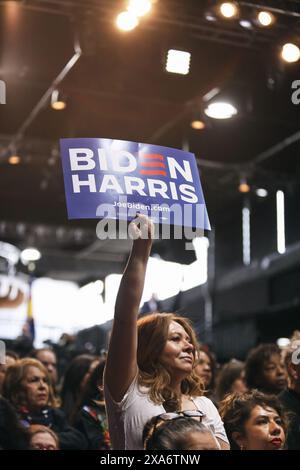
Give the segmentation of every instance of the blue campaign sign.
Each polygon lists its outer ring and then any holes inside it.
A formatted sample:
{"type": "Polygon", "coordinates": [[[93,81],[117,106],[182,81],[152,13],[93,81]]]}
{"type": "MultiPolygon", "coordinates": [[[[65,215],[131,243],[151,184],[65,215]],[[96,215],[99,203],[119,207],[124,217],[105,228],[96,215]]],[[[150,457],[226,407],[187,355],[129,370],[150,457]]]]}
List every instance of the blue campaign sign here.
{"type": "Polygon", "coordinates": [[[171,148],[148,144],[100,138],[78,138],[76,139],[61,139],[60,143],[68,213],[69,219],[96,218],[109,218],[125,220],[132,220],[137,212],[145,213],[151,217],[154,222],[191,227],[210,230],[210,226],[196,162],[194,154],[171,148]]]}

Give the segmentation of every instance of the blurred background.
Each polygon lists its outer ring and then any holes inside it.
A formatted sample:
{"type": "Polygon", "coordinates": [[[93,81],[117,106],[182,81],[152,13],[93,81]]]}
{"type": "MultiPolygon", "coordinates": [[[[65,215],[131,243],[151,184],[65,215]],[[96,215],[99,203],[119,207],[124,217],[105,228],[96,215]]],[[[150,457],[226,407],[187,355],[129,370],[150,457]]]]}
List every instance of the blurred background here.
{"type": "Polygon", "coordinates": [[[261,342],[275,341],[288,336],[300,325],[300,160],[300,0],[271,0],[227,2],[203,0],[158,0],[154,1],[104,0],[0,0],[0,65],[1,94],[0,119],[0,337],[9,343],[24,335],[34,340],[36,347],[70,339],[80,351],[97,352],[106,349],[116,293],[130,248],[128,241],[96,239],[96,220],[68,221],[59,151],[59,139],[70,137],[99,137],[137,141],[173,147],[193,152],[196,156],[212,229],[204,238],[194,240],[193,249],[185,250],[185,240],[162,240],[154,243],[141,310],[178,311],[193,321],[201,341],[212,347],[221,361],[233,357],[244,358],[249,348],[261,342]]]}

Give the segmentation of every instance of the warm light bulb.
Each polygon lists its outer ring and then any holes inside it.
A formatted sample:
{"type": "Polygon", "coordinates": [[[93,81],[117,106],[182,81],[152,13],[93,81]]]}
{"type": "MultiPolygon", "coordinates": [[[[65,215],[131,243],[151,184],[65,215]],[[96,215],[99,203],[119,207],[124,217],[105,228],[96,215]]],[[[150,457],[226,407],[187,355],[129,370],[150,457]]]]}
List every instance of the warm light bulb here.
{"type": "Polygon", "coordinates": [[[287,43],[282,47],[281,56],[286,62],[291,63],[297,62],[300,58],[300,51],[299,47],[292,43],[287,43]]]}
{"type": "Polygon", "coordinates": [[[123,11],[125,12],[122,12],[117,16],[116,23],[119,29],[123,31],[130,31],[134,29],[138,24],[139,22],[137,16],[132,13],[128,11],[123,11]]]}

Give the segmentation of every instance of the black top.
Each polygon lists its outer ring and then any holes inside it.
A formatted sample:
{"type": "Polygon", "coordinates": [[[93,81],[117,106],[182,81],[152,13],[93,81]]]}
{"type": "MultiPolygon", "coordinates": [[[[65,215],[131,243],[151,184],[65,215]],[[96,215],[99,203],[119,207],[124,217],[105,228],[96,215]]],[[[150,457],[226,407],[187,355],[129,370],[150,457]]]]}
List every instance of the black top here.
{"type": "Polygon", "coordinates": [[[277,396],[287,411],[292,412],[291,418],[291,422],[289,427],[287,439],[287,448],[290,450],[300,450],[300,394],[290,389],[286,389],[277,396]]]}
{"type": "Polygon", "coordinates": [[[82,433],[68,424],[65,415],[63,411],[55,408],[46,407],[38,414],[33,414],[24,408],[18,410],[19,417],[22,424],[27,427],[32,424],[37,424],[46,426],[52,429],[57,434],[61,450],[86,450],[87,446],[86,440],[82,433]]]}

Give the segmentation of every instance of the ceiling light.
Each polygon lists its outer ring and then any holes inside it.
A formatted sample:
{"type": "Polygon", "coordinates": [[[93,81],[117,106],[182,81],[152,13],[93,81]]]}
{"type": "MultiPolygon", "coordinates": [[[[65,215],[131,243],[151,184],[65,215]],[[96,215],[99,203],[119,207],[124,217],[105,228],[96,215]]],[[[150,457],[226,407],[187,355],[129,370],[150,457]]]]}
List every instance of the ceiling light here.
{"type": "Polygon", "coordinates": [[[120,13],[117,17],[116,22],[118,28],[123,31],[130,31],[132,30],[138,25],[139,21],[136,15],[128,11],[125,11],[120,13]]]}
{"type": "Polygon", "coordinates": [[[242,178],[241,177],[239,186],[238,188],[239,192],[244,193],[249,193],[251,188],[246,179],[247,178],[242,178]]]}
{"type": "Polygon", "coordinates": [[[222,16],[228,19],[230,19],[236,17],[238,13],[238,9],[235,3],[233,2],[224,2],[220,5],[219,9],[222,16]]]}
{"type": "Polygon", "coordinates": [[[202,120],[198,119],[193,119],[195,120],[191,121],[191,124],[190,124],[193,129],[198,130],[202,130],[206,127],[204,122],[202,120]]]}
{"type": "Polygon", "coordinates": [[[279,338],[278,338],[276,342],[279,348],[285,348],[289,346],[291,342],[289,338],[283,337],[279,338]]]}
{"type": "Polygon", "coordinates": [[[58,90],[54,90],[52,93],[51,98],[51,107],[55,110],[62,110],[66,108],[66,102],[62,95],[58,90]]]}
{"type": "Polygon", "coordinates": [[[252,27],[253,27],[251,22],[248,20],[240,20],[239,22],[240,26],[241,26],[246,29],[252,29],[252,27]]]}
{"type": "Polygon", "coordinates": [[[268,195],[268,191],[264,188],[257,188],[256,191],[255,190],[257,196],[263,198],[267,197],[268,195]]]}
{"type": "Polygon", "coordinates": [[[217,21],[217,19],[211,12],[207,12],[206,14],[205,12],[205,19],[208,21],[213,22],[217,21]]]}
{"type": "Polygon", "coordinates": [[[20,163],[21,159],[20,156],[16,155],[11,155],[8,159],[8,163],[12,165],[16,165],[20,163]]]}
{"type": "Polygon", "coordinates": [[[287,43],[282,47],[281,56],[283,59],[284,60],[289,63],[293,63],[298,61],[300,57],[300,50],[298,46],[292,43],[287,43]]]}
{"type": "Polygon", "coordinates": [[[210,103],[204,111],[207,116],[211,118],[218,119],[228,119],[232,117],[237,114],[237,110],[232,104],[225,102],[213,102],[215,103],[210,103]]]}
{"type": "Polygon", "coordinates": [[[166,70],[171,73],[175,73],[179,74],[186,75],[189,73],[191,54],[190,53],[185,51],[179,50],[170,49],[168,52],[167,57],[166,70]]]}
{"type": "Polygon", "coordinates": [[[127,8],[129,12],[138,17],[146,15],[151,9],[152,5],[152,4],[151,0],[129,0],[128,8],[127,8]]]}
{"type": "Polygon", "coordinates": [[[260,11],[257,16],[258,24],[264,27],[267,27],[274,23],[275,19],[274,15],[272,13],[265,11],[260,11]]]}
{"type": "Polygon", "coordinates": [[[41,254],[40,251],[35,248],[25,248],[21,253],[20,257],[23,264],[28,264],[28,262],[31,262],[39,260],[41,258],[41,254]]]}

